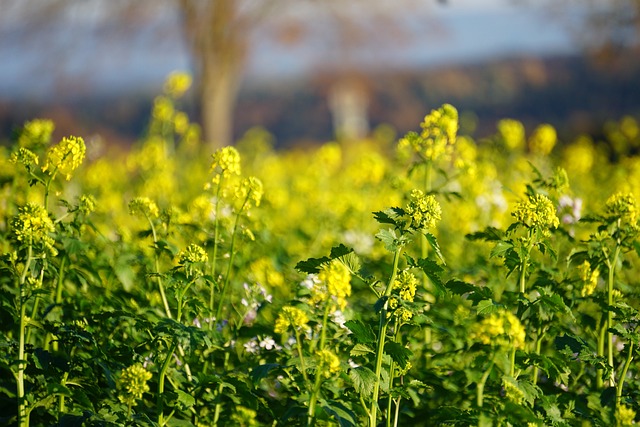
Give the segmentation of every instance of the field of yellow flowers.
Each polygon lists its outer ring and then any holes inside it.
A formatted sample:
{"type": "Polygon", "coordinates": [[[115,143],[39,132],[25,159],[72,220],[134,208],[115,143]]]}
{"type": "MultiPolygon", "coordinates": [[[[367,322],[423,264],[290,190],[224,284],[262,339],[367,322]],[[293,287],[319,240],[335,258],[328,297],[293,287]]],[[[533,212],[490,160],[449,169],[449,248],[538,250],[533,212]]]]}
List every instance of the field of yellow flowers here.
{"type": "Polygon", "coordinates": [[[635,424],[640,392],[638,284],[640,220],[635,195],[640,187],[640,127],[632,116],[606,125],[602,141],[583,136],[559,143],[555,129],[543,123],[528,134],[520,122],[506,118],[497,123],[495,136],[479,140],[459,133],[457,109],[449,104],[432,110],[416,130],[397,139],[381,127],[368,140],[332,142],[314,148],[274,151],[269,133],[255,128],[233,145],[209,153],[196,127],[179,107],[190,77],[175,73],[155,101],[146,136],[126,154],[104,153],[78,135],[52,142],[53,122],[38,119],[25,123],[9,146],[0,148],[0,424],[24,426],[108,426],[115,425],[188,426],[623,426],[635,424]]]}

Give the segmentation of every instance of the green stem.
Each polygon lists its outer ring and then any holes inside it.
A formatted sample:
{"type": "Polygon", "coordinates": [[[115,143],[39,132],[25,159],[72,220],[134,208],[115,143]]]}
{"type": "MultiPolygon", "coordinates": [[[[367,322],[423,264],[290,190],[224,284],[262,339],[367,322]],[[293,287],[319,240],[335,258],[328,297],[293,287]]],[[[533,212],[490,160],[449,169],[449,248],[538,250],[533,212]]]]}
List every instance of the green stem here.
{"type": "Polygon", "coordinates": [[[487,369],[483,374],[477,386],[477,397],[476,399],[478,408],[483,406],[484,392],[485,385],[493,367],[494,361],[492,360],[489,365],[487,369]]]}
{"type": "MultiPolygon", "coordinates": [[[[606,336],[607,327],[606,318],[603,314],[600,324],[599,335],[597,345],[597,355],[600,357],[604,357],[606,336]]],[[[603,372],[602,368],[598,368],[597,371],[596,384],[598,389],[602,389],[604,386],[603,376],[603,372]]]]}
{"type": "Polygon", "coordinates": [[[387,318],[386,320],[387,311],[388,297],[390,296],[397,273],[399,260],[402,252],[402,247],[398,247],[394,254],[393,266],[391,275],[385,291],[384,296],[387,300],[381,310],[379,320],[379,329],[375,367],[375,379],[369,417],[369,427],[375,427],[377,422],[377,414],[380,385],[380,381],[386,336],[387,328],[387,318]]]}
{"type": "MultiPolygon", "coordinates": [[[[222,395],[223,390],[223,386],[222,382],[218,385],[217,396],[217,402],[215,407],[213,423],[213,426],[216,427],[219,420],[222,408],[222,404],[220,400],[222,395]]],[[[223,370],[226,370],[228,364],[229,358],[229,352],[225,352],[225,357],[223,366],[223,370]]]]}
{"type": "MultiPolygon", "coordinates": [[[[220,203],[220,198],[223,176],[221,173],[216,192],[215,208],[214,209],[215,213],[214,226],[214,244],[211,265],[211,273],[212,281],[210,285],[209,308],[210,316],[213,315],[214,305],[215,285],[217,282],[215,275],[219,237],[219,225],[220,203]]],[[[213,319],[210,319],[209,325],[209,329],[212,329],[214,324],[213,319]]]]}
{"type": "Polygon", "coordinates": [[[165,425],[166,421],[164,420],[163,395],[164,391],[165,383],[166,372],[174,352],[177,346],[177,341],[174,340],[169,348],[167,355],[162,365],[159,373],[158,386],[157,397],[158,419],[158,425],[161,427],[165,425]]]}
{"type": "Polygon", "coordinates": [[[619,382],[616,387],[616,408],[620,406],[622,395],[623,387],[629,367],[633,359],[633,349],[634,345],[633,341],[630,341],[628,347],[628,351],[624,366],[620,376],[619,382]]]}
{"type": "Polygon", "coordinates": [[[218,322],[222,313],[222,309],[224,305],[226,294],[230,280],[231,271],[235,255],[235,246],[238,226],[240,221],[240,217],[249,199],[249,196],[247,196],[244,201],[240,209],[236,215],[235,221],[233,229],[230,250],[230,257],[226,272],[222,289],[220,294],[220,298],[218,304],[215,317],[215,321],[218,322]]]}
{"type": "Polygon", "coordinates": [[[300,361],[300,368],[302,372],[303,377],[305,381],[305,384],[309,385],[309,379],[306,372],[306,368],[302,349],[302,345],[299,331],[295,328],[296,341],[296,345],[297,351],[300,361]]]}
{"type": "MultiPolygon", "coordinates": [[[[310,400],[308,414],[307,425],[310,426],[314,425],[315,421],[315,411],[318,395],[320,390],[322,374],[317,368],[316,373],[315,381],[310,400]]],[[[325,306],[323,317],[319,347],[319,351],[324,350],[326,338],[327,321],[331,305],[328,301],[325,306]]]]}
{"type": "Polygon", "coordinates": [[[166,295],[162,279],[160,275],[160,271],[159,258],[156,248],[158,241],[157,234],[152,220],[147,214],[146,216],[151,228],[154,244],[154,263],[155,269],[156,279],[161,296],[166,316],[170,319],[172,319],[172,315],[166,295]]]}
{"type": "Polygon", "coordinates": [[[24,372],[27,364],[25,352],[25,332],[27,324],[26,313],[26,306],[27,298],[25,285],[27,274],[29,270],[33,255],[32,245],[29,243],[27,258],[19,282],[19,290],[20,288],[19,301],[20,316],[19,323],[19,344],[17,365],[18,363],[17,382],[18,418],[18,425],[21,427],[27,427],[29,423],[27,404],[25,399],[24,376],[24,372]]]}
{"type": "MultiPolygon", "coordinates": [[[[539,328],[535,346],[535,354],[539,356],[541,352],[541,346],[544,335],[542,328],[539,328]]],[[[536,385],[538,380],[539,367],[537,365],[533,367],[532,377],[532,381],[534,385],[536,385]]]]}
{"type": "Polygon", "coordinates": [[[607,264],[609,272],[608,277],[608,299],[607,322],[607,346],[608,364],[611,370],[611,373],[609,381],[609,385],[613,387],[615,386],[615,377],[613,351],[613,333],[610,331],[613,326],[613,296],[615,276],[615,269],[620,251],[620,247],[617,243],[612,260],[607,259],[607,264]]]}

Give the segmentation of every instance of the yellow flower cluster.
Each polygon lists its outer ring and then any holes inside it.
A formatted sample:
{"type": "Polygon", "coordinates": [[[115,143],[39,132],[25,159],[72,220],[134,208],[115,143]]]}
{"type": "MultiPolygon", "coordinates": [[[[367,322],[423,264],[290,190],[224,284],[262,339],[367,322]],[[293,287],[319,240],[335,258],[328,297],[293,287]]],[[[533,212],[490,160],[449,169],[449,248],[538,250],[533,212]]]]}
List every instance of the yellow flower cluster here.
{"type": "Polygon", "coordinates": [[[256,418],[258,413],[255,410],[247,408],[243,406],[236,406],[234,412],[231,417],[231,424],[240,427],[255,427],[260,426],[256,418]]]}
{"type": "Polygon", "coordinates": [[[410,147],[424,159],[430,161],[435,161],[449,156],[455,143],[458,129],[458,111],[451,105],[445,104],[438,109],[433,110],[426,116],[421,124],[422,132],[418,134],[414,132],[410,132],[403,138],[399,142],[398,148],[402,150],[410,147]]]}
{"type": "Polygon", "coordinates": [[[39,159],[37,155],[33,152],[27,148],[20,147],[17,151],[13,152],[9,160],[12,164],[20,163],[25,166],[29,171],[32,166],[39,164],[39,159]]]}
{"type": "Polygon", "coordinates": [[[96,201],[93,195],[83,195],[79,197],[78,205],[78,209],[81,214],[87,215],[95,211],[96,207],[96,201]]]}
{"type": "Polygon", "coordinates": [[[623,225],[627,225],[636,228],[638,219],[638,214],[635,197],[630,193],[625,194],[621,193],[616,193],[607,200],[605,204],[605,209],[607,214],[612,217],[620,219],[623,225]]]}
{"type": "Polygon", "coordinates": [[[410,272],[406,270],[402,270],[397,276],[394,282],[393,288],[398,291],[398,294],[403,300],[411,302],[414,301],[415,294],[417,286],[419,282],[415,275],[410,272]]]}
{"type": "Polygon", "coordinates": [[[132,215],[141,215],[150,218],[157,218],[159,215],[159,210],[155,202],[147,197],[138,197],[130,201],[129,206],[129,213],[132,215]]]}
{"type": "Polygon", "coordinates": [[[53,245],[54,241],[49,235],[54,229],[54,225],[45,208],[35,203],[29,203],[19,208],[18,213],[13,219],[11,223],[12,232],[17,241],[32,245],[38,245],[42,244],[45,248],[55,252],[53,245]]]}
{"type": "Polygon", "coordinates": [[[542,124],[535,129],[529,140],[529,148],[533,154],[548,155],[553,149],[557,141],[557,134],[555,128],[548,124],[542,124]]]}
{"type": "Polygon", "coordinates": [[[549,229],[557,228],[559,224],[559,220],[557,216],[555,207],[549,198],[540,194],[527,197],[528,199],[519,203],[518,204],[512,214],[516,221],[530,228],[536,228],[547,233],[549,229]]]}
{"type": "Polygon", "coordinates": [[[503,309],[501,311],[492,313],[477,324],[476,330],[472,331],[470,335],[471,340],[487,345],[506,347],[512,345],[517,348],[524,348],[526,334],[524,327],[518,318],[512,313],[503,309]]]}
{"type": "Polygon", "coordinates": [[[25,123],[18,139],[18,145],[21,147],[27,147],[29,148],[48,145],[50,141],[54,128],[54,124],[53,121],[46,119],[37,119],[25,123]]]}
{"type": "Polygon", "coordinates": [[[201,246],[192,243],[179,253],[179,263],[183,265],[189,263],[203,263],[208,261],[208,256],[205,250],[201,246]]]}
{"type": "Polygon", "coordinates": [[[317,352],[316,355],[318,359],[318,371],[321,371],[323,376],[328,378],[340,371],[340,361],[338,357],[331,351],[327,349],[324,349],[317,352]]]}
{"type": "Polygon", "coordinates": [[[523,124],[519,121],[511,119],[503,119],[498,122],[497,127],[500,135],[507,149],[514,151],[515,150],[519,150],[523,148],[525,140],[525,129],[523,124]]]}
{"type": "Polygon", "coordinates": [[[411,193],[409,202],[405,209],[406,214],[411,218],[411,227],[417,230],[423,230],[433,228],[441,218],[441,207],[433,195],[426,195],[420,190],[414,189],[411,193]]]}
{"type": "Polygon", "coordinates": [[[47,154],[47,159],[41,171],[47,172],[52,176],[59,172],[65,176],[66,180],[70,180],[72,172],[78,168],[82,162],[85,156],[86,148],[84,141],[81,137],[70,136],[63,138],[61,142],[50,148],[47,154]]]}
{"type": "Polygon", "coordinates": [[[577,267],[580,279],[582,280],[583,284],[581,291],[581,296],[584,297],[592,295],[594,293],[597,286],[598,280],[600,274],[598,268],[592,270],[590,262],[586,260],[577,267]]]}
{"type": "Polygon", "coordinates": [[[307,330],[309,319],[305,312],[296,307],[290,306],[283,307],[276,320],[274,330],[275,333],[284,334],[291,328],[299,332],[307,330]]]}
{"type": "Polygon", "coordinates": [[[263,195],[263,186],[261,181],[257,178],[252,176],[244,179],[241,182],[236,188],[235,195],[237,199],[243,201],[252,202],[256,207],[259,206],[263,195]]]}
{"type": "Polygon", "coordinates": [[[126,404],[132,405],[136,404],[136,400],[141,399],[144,393],[149,391],[149,387],[146,382],[152,378],[152,374],[146,370],[141,364],[135,364],[123,370],[118,382],[118,397],[120,401],[126,404]]]}
{"type": "Polygon", "coordinates": [[[164,87],[164,92],[168,95],[177,98],[181,97],[191,86],[192,82],[192,78],[190,74],[183,72],[172,72],[168,77],[165,82],[164,87]]]}
{"type": "Polygon", "coordinates": [[[616,425],[620,427],[625,426],[630,426],[636,423],[635,422],[636,412],[631,408],[625,405],[619,405],[616,411],[616,421],[617,421],[616,425]]]}
{"type": "Polygon", "coordinates": [[[211,166],[211,170],[226,177],[232,175],[240,175],[241,171],[240,160],[240,155],[236,148],[229,146],[217,150],[212,156],[213,160],[211,166]]]}
{"type": "Polygon", "coordinates": [[[310,304],[316,304],[322,302],[332,301],[342,310],[346,307],[347,299],[351,294],[351,283],[350,285],[351,275],[349,269],[343,263],[335,259],[330,262],[323,265],[318,275],[318,282],[313,285],[312,292],[312,296],[310,300],[310,304]]]}

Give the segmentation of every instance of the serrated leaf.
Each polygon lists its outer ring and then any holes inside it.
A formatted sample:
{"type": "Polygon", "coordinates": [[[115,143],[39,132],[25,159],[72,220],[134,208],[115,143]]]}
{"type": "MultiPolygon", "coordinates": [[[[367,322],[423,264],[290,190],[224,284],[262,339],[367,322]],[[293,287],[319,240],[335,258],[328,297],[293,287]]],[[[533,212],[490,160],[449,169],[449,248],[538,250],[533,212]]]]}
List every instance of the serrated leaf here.
{"type": "Polygon", "coordinates": [[[356,391],[358,393],[364,397],[368,397],[372,394],[376,378],[375,373],[368,368],[362,366],[350,370],[349,375],[356,391]]]}
{"type": "Polygon", "coordinates": [[[371,354],[375,353],[375,351],[365,344],[358,343],[352,348],[350,352],[350,356],[354,357],[358,356],[362,356],[367,354],[371,354]]]}
{"type": "Polygon", "coordinates": [[[353,250],[353,249],[348,247],[343,244],[341,244],[337,246],[332,248],[330,252],[330,259],[334,259],[342,257],[354,251],[353,250]]]}
{"type": "Polygon", "coordinates": [[[429,259],[418,259],[416,262],[416,266],[420,268],[426,275],[430,281],[434,286],[436,295],[442,295],[446,293],[446,288],[440,279],[440,275],[444,270],[441,266],[434,261],[429,259]]]}
{"type": "Polygon", "coordinates": [[[332,415],[337,420],[340,427],[352,427],[357,425],[357,418],[356,414],[352,411],[346,406],[340,402],[334,401],[327,401],[328,405],[323,406],[323,408],[327,414],[332,415]]]}
{"type": "Polygon", "coordinates": [[[467,234],[465,237],[469,240],[473,241],[477,240],[494,241],[498,241],[502,240],[504,236],[504,232],[494,227],[488,227],[484,230],[471,233],[467,234]]]}
{"type": "Polygon", "coordinates": [[[280,368],[281,365],[274,363],[269,363],[263,364],[257,366],[252,369],[249,375],[254,383],[258,383],[261,380],[267,377],[271,371],[275,369],[280,368]]]}
{"type": "Polygon", "coordinates": [[[430,245],[434,251],[439,260],[443,263],[442,264],[446,265],[446,263],[443,256],[440,248],[436,238],[433,234],[426,232],[423,235],[425,236],[427,241],[430,245]]]}
{"type": "Polygon", "coordinates": [[[513,249],[513,244],[509,242],[502,241],[498,241],[495,245],[491,251],[490,256],[493,257],[505,257],[508,251],[513,249]]]}
{"type": "Polygon", "coordinates": [[[396,217],[396,215],[394,211],[390,209],[386,209],[388,210],[375,212],[373,214],[376,221],[381,224],[390,224],[396,226],[397,226],[396,217]]]}
{"type": "Polygon", "coordinates": [[[330,261],[330,258],[325,256],[320,258],[310,258],[304,261],[301,261],[296,264],[295,269],[301,272],[309,274],[317,274],[319,271],[319,267],[323,264],[330,261]]]}
{"type": "Polygon", "coordinates": [[[448,280],[444,286],[451,292],[456,295],[462,295],[476,291],[477,287],[473,284],[456,279],[448,280]]]}
{"type": "Polygon", "coordinates": [[[352,332],[357,342],[365,344],[375,342],[377,338],[370,326],[358,320],[350,320],[345,322],[345,326],[352,332]]]}
{"type": "Polygon", "coordinates": [[[494,303],[494,301],[490,300],[483,300],[478,303],[476,308],[477,314],[487,315],[498,311],[502,309],[503,307],[502,305],[494,303]]]}
{"type": "Polygon", "coordinates": [[[192,395],[185,392],[179,389],[176,389],[177,396],[177,400],[183,407],[184,408],[189,408],[195,405],[195,399],[192,395]]]}
{"type": "Polygon", "coordinates": [[[386,249],[391,252],[395,252],[398,248],[401,241],[399,240],[395,230],[391,229],[382,229],[374,236],[381,241],[386,249]]]}
{"type": "Polygon", "coordinates": [[[406,348],[400,344],[392,341],[388,341],[385,345],[384,349],[385,353],[389,355],[393,360],[395,362],[399,365],[401,369],[405,368],[409,359],[413,356],[413,352],[410,349],[406,348]]]}

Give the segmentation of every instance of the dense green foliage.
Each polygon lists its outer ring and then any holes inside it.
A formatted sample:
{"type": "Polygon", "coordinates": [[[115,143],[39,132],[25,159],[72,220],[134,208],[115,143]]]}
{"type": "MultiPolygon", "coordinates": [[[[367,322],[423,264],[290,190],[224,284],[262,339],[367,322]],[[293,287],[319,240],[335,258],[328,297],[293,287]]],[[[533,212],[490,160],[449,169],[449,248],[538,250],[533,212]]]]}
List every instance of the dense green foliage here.
{"type": "Polygon", "coordinates": [[[78,425],[342,425],[559,425],[631,425],[635,422],[640,382],[638,375],[638,208],[633,192],[640,188],[640,130],[630,116],[605,128],[609,140],[595,142],[584,136],[559,144],[553,127],[543,124],[527,135],[519,121],[501,120],[493,137],[477,141],[458,133],[458,112],[448,104],[429,112],[419,130],[397,140],[381,127],[368,140],[332,142],[313,149],[273,152],[267,132],[253,129],[234,146],[207,153],[196,126],[176,106],[190,79],[174,74],[155,104],[147,135],[125,155],[104,153],[76,136],[52,143],[53,122],[38,119],[26,124],[8,148],[0,152],[0,319],[0,422],[19,426],[78,425]]]}

